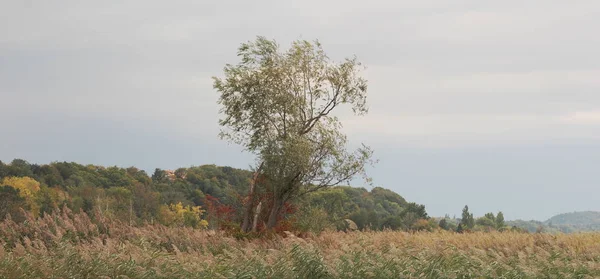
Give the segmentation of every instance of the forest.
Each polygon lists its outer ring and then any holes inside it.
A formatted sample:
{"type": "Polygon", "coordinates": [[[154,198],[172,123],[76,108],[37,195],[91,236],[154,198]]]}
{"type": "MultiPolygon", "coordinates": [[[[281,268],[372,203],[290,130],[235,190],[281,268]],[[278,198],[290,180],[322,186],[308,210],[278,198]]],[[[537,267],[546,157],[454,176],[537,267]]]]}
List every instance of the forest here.
{"type": "MultiPolygon", "coordinates": [[[[33,164],[21,159],[15,159],[7,164],[0,162],[0,214],[18,222],[25,219],[25,211],[36,217],[42,217],[66,207],[74,212],[82,212],[92,216],[98,214],[134,226],[156,223],[171,227],[189,227],[201,229],[220,229],[235,231],[240,229],[245,201],[252,178],[251,171],[222,166],[207,165],[171,170],[156,169],[152,175],[134,167],[125,168],[84,165],[72,162],[56,162],[41,165],[33,164]]],[[[293,203],[287,203],[275,231],[320,232],[326,230],[381,230],[386,229],[407,231],[440,229],[453,231],[472,230],[486,231],[507,229],[501,211],[497,214],[490,213],[476,219],[468,211],[468,207],[464,208],[462,218],[433,218],[428,215],[424,205],[406,201],[401,195],[379,186],[369,189],[346,186],[337,186],[305,195],[293,203]]],[[[264,231],[264,223],[258,222],[256,231],[264,231]]],[[[268,193],[261,193],[261,199],[267,204],[268,193]]],[[[267,220],[265,215],[258,220],[267,220]]]]}
{"type": "MultiPolygon", "coordinates": [[[[0,162],[1,199],[0,214],[9,214],[14,221],[24,220],[22,208],[38,218],[66,207],[75,212],[96,213],[133,225],[157,223],[167,226],[180,226],[215,229],[240,227],[244,199],[248,191],[252,173],[246,170],[208,165],[177,169],[173,171],[156,169],[152,175],[136,168],[107,167],[64,162],[56,162],[41,165],[31,164],[21,159],[16,159],[8,164],[0,162]]],[[[351,224],[358,229],[430,229],[436,226],[426,212],[424,206],[408,202],[398,194],[380,187],[369,189],[340,186],[306,195],[296,202],[287,204],[281,218],[280,230],[320,231],[329,228],[344,230],[351,224]]]]}

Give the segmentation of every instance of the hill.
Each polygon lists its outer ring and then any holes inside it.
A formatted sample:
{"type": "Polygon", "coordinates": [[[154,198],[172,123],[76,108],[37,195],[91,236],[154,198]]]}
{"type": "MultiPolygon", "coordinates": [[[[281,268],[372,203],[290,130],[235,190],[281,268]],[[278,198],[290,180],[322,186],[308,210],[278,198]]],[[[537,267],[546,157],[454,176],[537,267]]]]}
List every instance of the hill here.
{"type": "MultiPolygon", "coordinates": [[[[0,163],[0,220],[9,213],[14,221],[26,218],[18,208],[24,208],[35,217],[51,213],[65,206],[76,212],[82,211],[91,215],[96,213],[136,225],[158,222],[164,225],[218,228],[239,226],[252,175],[250,171],[223,166],[207,165],[171,170],[156,169],[152,175],[134,167],[124,168],[113,166],[84,165],[72,162],[56,162],[41,165],[33,164],[17,158],[8,164],[0,163]]],[[[327,227],[342,229],[349,224],[348,218],[360,229],[368,228],[378,230],[385,228],[402,229],[424,228],[435,225],[427,215],[424,206],[409,202],[393,191],[379,187],[370,189],[340,186],[308,194],[291,204],[287,204],[282,216],[284,229],[319,231],[327,227]]],[[[263,205],[268,206],[268,190],[262,186],[259,194],[263,197],[263,205]]]]}
{"type": "Polygon", "coordinates": [[[600,212],[592,211],[585,211],[581,212],[577,212],[565,213],[553,216],[543,223],[550,228],[555,228],[562,232],[579,232],[596,231],[600,231],[600,212]]]}
{"type": "Polygon", "coordinates": [[[585,211],[581,212],[575,212],[559,214],[552,217],[545,221],[537,221],[533,220],[527,221],[522,220],[508,221],[507,224],[525,229],[531,232],[541,231],[553,233],[557,233],[561,232],[564,233],[583,232],[600,231],[600,212],[592,211],[585,211]]]}
{"type": "Polygon", "coordinates": [[[581,212],[575,212],[559,214],[552,217],[548,219],[545,223],[555,225],[562,225],[581,226],[600,225],[600,212],[592,211],[585,211],[581,212]]]}

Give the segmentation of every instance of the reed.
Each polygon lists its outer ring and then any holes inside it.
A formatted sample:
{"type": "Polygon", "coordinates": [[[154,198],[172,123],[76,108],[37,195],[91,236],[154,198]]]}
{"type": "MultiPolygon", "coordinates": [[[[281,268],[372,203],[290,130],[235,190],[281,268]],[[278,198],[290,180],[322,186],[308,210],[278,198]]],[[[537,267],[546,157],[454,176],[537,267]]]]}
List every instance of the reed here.
{"type": "Polygon", "coordinates": [[[329,231],[300,238],[291,234],[250,239],[237,239],[223,232],[184,228],[174,228],[149,224],[137,227],[104,218],[98,214],[90,217],[83,213],[74,213],[65,208],[61,212],[35,219],[26,213],[26,221],[18,223],[8,219],[0,223],[0,278],[348,278],[600,278],[600,233],[561,234],[557,235],[501,232],[457,234],[443,231],[410,233],[394,231],[333,232],[329,231]]]}

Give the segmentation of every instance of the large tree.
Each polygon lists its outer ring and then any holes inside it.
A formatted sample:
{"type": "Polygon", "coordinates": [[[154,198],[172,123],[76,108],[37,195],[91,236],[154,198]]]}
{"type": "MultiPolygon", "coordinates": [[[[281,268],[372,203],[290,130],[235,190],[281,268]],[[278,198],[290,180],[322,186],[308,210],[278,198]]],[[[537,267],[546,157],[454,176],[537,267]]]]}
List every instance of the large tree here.
{"type": "Polygon", "coordinates": [[[354,58],[336,63],[329,59],[318,41],[312,42],[303,40],[295,41],[287,51],[281,52],[276,42],[259,36],[255,41],[243,43],[237,51],[241,60],[237,65],[225,65],[223,78],[214,78],[214,87],[220,94],[219,103],[224,117],[218,121],[222,128],[220,134],[222,138],[241,145],[257,156],[257,174],[251,187],[242,230],[249,231],[249,219],[254,201],[254,187],[266,187],[271,197],[267,228],[274,227],[284,204],[302,194],[348,181],[357,174],[365,174],[364,166],[371,160],[372,150],[365,145],[353,151],[347,151],[347,138],[341,131],[341,122],[333,114],[334,109],[347,104],[357,116],[367,114],[366,98],[367,82],[360,76],[361,64],[354,58]],[[256,184],[258,176],[267,183],[256,184]]]}

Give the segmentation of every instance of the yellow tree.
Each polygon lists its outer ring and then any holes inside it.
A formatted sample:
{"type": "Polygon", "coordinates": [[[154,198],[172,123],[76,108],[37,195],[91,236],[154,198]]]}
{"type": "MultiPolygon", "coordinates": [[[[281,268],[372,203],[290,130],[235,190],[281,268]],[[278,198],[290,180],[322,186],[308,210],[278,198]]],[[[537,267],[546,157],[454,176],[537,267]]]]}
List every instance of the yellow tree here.
{"type": "Polygon", "coordinates": [[[32,178],[28,177],[7,177],[2,180],[2,185],[10,186],[14,188],[19,190],[19,196],[25,199],[26,203],[29,207],[30,210],[35,217],[39,216],[39,212],[40,206],[37,204],[36,199],[37,195],[40,190],[40,183],[32,178]]]}
{"type": "Polygon", "coordinates": [[[158,218],[161,223],[168,226],[186,226],[196,228],[206,228],[208,225],[208,221],[201,219],[201,215],[205,212],[203,211],[200,206],[185,206],[180,202],[176,204],[165,205],[159,206],[159,211],[158,218]]]}

